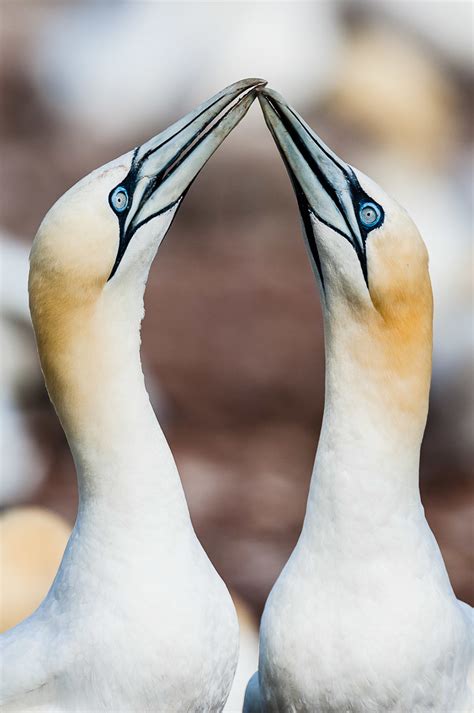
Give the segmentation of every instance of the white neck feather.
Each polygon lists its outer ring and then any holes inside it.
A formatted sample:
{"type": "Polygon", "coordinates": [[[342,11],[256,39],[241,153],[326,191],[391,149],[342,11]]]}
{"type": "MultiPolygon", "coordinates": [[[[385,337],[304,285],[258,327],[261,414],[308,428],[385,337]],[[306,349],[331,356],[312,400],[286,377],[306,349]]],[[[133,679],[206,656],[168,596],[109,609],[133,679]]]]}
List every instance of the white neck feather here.
{"type": "Polygon", "coordinates": [[[145,386],[140,357],[140,323],[143,316],[143,285],[138,285],[134,290],[118,288],[111,282],[94,303],[75,317],[70,317],[67,331],[70,335],[61,349],[55,352],[52,369],[44,370],[48,386],[69,442],[76,466],[79,490],[79,518],[100,518],[100,528],[118,527],[129,537],[130,528],[159,531],[170,536],[178,530],[191,528],[190,518],[178,472],[169,447],[151,406],[145,386]],[[48,378],[48,371],[52,371],[53,378],[48,378]]]}
{"type": "MultiPolygon", "coordinates": [[[[356,548],[363,557],[379,549],[385,535],[390,539],[393,525],[399,520],[418,520],[422,513],[418,484],[420,447],[427,413],[428,390],[424,393],[414,412],[406,411],[406,404],[397,404],[397,391],[410,388],[410,383],[404,383],[404,377],[377,367],[377,343],[372,343],[365,324],[355,324],[350,314],[346,319],[340,315],[336,318],[326,315],[326,388],[324,417],[309,495],[302,539],[311,542],[311,548],[335,549],[354,554],[356,548]]],[[[418,374],[412,373],[410,379],[418,379],[418,374]]]]}

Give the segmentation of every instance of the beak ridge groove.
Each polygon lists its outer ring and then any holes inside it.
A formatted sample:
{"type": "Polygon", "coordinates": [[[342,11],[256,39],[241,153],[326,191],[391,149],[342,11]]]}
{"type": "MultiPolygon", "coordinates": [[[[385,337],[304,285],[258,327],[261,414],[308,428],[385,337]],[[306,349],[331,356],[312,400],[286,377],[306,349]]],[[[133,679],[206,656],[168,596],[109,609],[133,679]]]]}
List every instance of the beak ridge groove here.
{"type": "Polygon", "coordinates": [[[120,226],[120,242],[117,257],[109,278],[114,275],[129,243],[135,232],[148,221],[173,207],[182,199],[197,175],[209,158],[246,113],[257,95],[257,91],[265,86],[266,80],[251,78],[238,81],[222,90],[182,118],[135,150],[129,172],[120,185],[126,189],[129,197],[129,205],[126,211],[117,215],[120,226]]]}
{"type": "Polygon", "coordinates": [[[353,195],[361,190],[352,168],[344,162],[322,141],[302,118],[287,103],[281,95],[269,88],[259,92],[259,101],[268,127],[279,149],[295,189],[300,206],[303,199],[308,208],[319,221],[329,226],[352,244],[360,260],[365,279],[367,279],[365,241],[359,225],[354,206],[353,195]]]}

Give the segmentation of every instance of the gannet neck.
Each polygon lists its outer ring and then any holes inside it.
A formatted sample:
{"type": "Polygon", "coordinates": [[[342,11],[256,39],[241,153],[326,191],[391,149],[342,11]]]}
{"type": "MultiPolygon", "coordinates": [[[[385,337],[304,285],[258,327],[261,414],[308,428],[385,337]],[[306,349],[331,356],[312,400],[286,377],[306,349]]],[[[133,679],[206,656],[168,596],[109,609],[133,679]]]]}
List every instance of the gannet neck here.
{"type": "Polygon", "coordinates": [[[7,701],[8,710],[37,711],[222,711],[229,692],[238,659],[238,623],[229,592],[210,562],[194,532],[176,466],[150,404],[140,362],[140,334],[144,289],[151,263],[189,187],[203,166],[249,109],[263,80],[249,78],[226,88],[150,140],[89,174],[63,195],[48,212],[37,231],[30,257],[30,305],[45,382],[70,444],[79,480],[79,513],[55,579],[44,601],[31,617],[0,639],[2,666],[0,706],[7,701]]]}
{"type": "Polygon", "coordinates": [[[359,317],[349,304],[329,300],[325,305],[326,389],[324,417],[309,497],[305,525],[307,532],[314,526],[320,535],[324,520],[331,522],[330,531],[349,538],[353,536],[355,524],[368,534],[377,528],[377,543],[383,530],[380,526],[381,518],[386,522],[410,511],[415,514],[421,512],[418,483],[420,448],[427,416],[431,366],[432,331],[431,289],[427,285],[427,303],[401,320],[392,321],[374,310],[359,317]]]}
{"type": "Polygon", "coordinates": [[[81,514],[86,506],[103,500],[111,520],[115,518],[118,509],[127,520],[139,518],[141,523],[147,523],[147,512],[155,524],[162,518],[177,520],[190,520],[181,484],[171,452],[151,406],[145,386],[140,357],[140,325],[143,314],[143,297],[144,279],[132,290],[132,283],[117,287],[112,281],[103,290],[86,294],[80,305],[67,305],[67,289],[37,274],[33,268],[30,280],[30,299],[40,358],[48,390],[68,439],[77,470],[81,514]]]}
{"type": "Polygon", "coordinates": [[[297,545],[269,595],[261,622],[259,672],[249,683],[245,711],[311,711],[367,713],[371,711],[466,712],[472,708],[472,611],[456,600],[439,548],[424,516],[418,488],[420,447],[426,420],[431,369],[432,327],[432,299],[427,252],[418,230],[406,212],[369,178],[339,158],[276,91],[262,91],[260,99],[266,122],[285,161],[298,201],[307,248],[321,291],[325,325],[326,375],[325,410],[303,529],[297,545]]]}

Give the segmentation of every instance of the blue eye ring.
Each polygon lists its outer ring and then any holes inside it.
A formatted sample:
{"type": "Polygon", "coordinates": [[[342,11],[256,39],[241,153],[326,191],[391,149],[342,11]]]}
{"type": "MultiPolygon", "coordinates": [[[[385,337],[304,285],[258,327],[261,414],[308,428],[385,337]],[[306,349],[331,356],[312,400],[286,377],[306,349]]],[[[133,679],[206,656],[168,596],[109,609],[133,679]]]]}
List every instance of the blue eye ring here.
{"type": "Polygon", "coordinates": [[[360,221],[365,228],[372,229],[376,227],[381,223],[383,216],[381,208],[375,203],[370,201],[362,202],[359,208],[359,217],[360,221]]]}
{"type": "Polygon", "coordinates": [[[110,196],[110,203],[112,207],[117,213],[121,213],[127,208],[129,200],[128,193],[125,187],[121,186],[117,186],[113,191],[110,196]]]}

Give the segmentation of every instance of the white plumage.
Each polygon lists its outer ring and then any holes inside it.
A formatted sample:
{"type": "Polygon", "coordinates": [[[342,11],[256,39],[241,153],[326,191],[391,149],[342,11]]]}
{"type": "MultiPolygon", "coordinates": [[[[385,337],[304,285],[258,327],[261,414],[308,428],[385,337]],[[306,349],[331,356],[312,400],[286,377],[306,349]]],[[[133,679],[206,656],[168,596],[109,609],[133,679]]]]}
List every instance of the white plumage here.
{"type": "Polygon", "coordinates": [[[115,711],[159,711],[216,713],[223,709],[233,678],[238,656],[238,624],[230,595],[195,536],[176,464],[149,402],[140,361],[140,323],[143,316],[143,294],[151,262],[190,184],[205,162],[249,109],[261,80],[245,80],[227,88],[152,140],[87,176],[66,193],[47,214],[37,234],[30,259],[30,304],[45,381],[72,450],[78,477],[80,511],[53,586],[34,614],[1,637],[2,674],[0,698],[4,712],[115,711]]]}
{"type": "Polygon", "coordinates": [[[261,625],[259,672],[252,679],[246,694],[245,713],[291,711],[295,713],[385,713],[466,713],[472,709],[473,631],[472,609],[455,598],[439,548],[425,518],[418,487],[420,447],[426,419],[431,371],[432,329],[432,299],[426,249],[410,217],[372,181],[334,155],[277,93],[265,91],[261,101],[267,123],[280,147],[297,192],[310,259],[320,283],[325,323],[326,361],[326,396],[324,417],[302,532],[296,547],[267,600],[261,625]]]}

